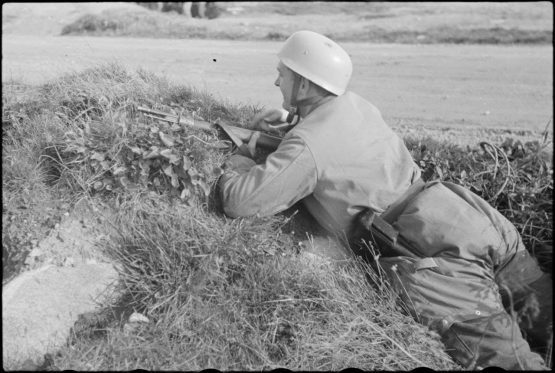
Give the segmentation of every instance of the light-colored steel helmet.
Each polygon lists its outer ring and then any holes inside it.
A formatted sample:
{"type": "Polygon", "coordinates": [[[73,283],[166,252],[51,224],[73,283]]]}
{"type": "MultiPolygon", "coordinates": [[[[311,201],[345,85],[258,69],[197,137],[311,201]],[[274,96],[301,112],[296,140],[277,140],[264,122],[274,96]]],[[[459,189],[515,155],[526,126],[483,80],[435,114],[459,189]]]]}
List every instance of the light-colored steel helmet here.
{"type": "Polygon", "coordinates": [[[283,64],[293,71],[309,80],[333,94],[340,95],[344,93],[350,80],[352,73],[352,63],[350,58],[346,51],[336,43],[323,35],[310,31],[298,31],[291,35],[287,40],[278,54],[279,58],[283,64]]]}

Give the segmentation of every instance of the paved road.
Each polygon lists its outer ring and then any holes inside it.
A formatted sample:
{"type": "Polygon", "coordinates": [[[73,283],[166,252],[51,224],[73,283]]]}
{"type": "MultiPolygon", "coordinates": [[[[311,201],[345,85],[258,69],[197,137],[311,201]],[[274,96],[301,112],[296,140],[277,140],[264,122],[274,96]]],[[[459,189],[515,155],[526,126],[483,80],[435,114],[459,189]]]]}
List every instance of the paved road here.
{"type": "MultiPolygon", "coordinates": [[[[390,124],[411,124],[431,126],[479,126],[543,130],[553,115],[553,46],[511,46],[397,45],[358,43],[343,43],[355,63],[351,89],[375,103],[390,124]]],[[[282,103],[279,90],[272,85],[276,75],[276,52],[282,43],[208,40],[178,40],[158,39],[8,35],[2,36],[2,81],[18,79],[38,85],[68,71],[76,71],[105,62],[115,61],[131,69],[139,67],[164,75],[176,83],[187,84],[202,90],[206,90],[231,103],[268,106],[278,106],[282,103]]]]}

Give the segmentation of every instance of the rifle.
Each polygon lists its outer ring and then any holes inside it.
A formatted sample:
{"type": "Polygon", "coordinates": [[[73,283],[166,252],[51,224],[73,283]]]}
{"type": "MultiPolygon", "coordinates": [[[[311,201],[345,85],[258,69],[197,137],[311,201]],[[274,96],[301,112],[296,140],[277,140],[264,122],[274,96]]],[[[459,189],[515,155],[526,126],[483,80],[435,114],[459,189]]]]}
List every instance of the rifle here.
{"type": "Polygon", "coordinates": [[[227,123],[220,119],[213,123],[201,120],[189,118],[146,108],[140,106],[136,109],[147,117],[163,121],[180,125],[185,125],[207,131],[211,131],[215,129],[219,129],[223,131],[237,147],[241,147],[243,144],[248,142],[254,132],[260,132],[260,136],[257,142],[258,145],[269,150],[276,150],[282,139],[281,137],[262,132],[234,126],[227,123]]]}

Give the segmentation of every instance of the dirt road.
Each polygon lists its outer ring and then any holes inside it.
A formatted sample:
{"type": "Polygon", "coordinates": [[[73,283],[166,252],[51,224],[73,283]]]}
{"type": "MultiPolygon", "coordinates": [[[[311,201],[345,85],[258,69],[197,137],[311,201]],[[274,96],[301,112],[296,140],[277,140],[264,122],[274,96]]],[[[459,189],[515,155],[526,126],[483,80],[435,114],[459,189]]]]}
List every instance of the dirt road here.
{"type": "MultiPolygon", "coordinates": [[[[357,43],[342,43],[354,60],[354,73],[350,89],[373,101],[390,124],[458,127],[462,126],[538,130],[543,130],[553,114],[553,50],[552,46],[396,45],[357,43]]],[[[115,61],[131,69],[139,67],[164,75],[176,83],[188,84],[198,89],[209,91],[219,98],[235,103],[269,106],[278,106],[282,103],[279,91],[273,84],[276,76],[276,52],[282,43],[230,41],[41,36],[7,34],[2,36],[2,81],[16,79],[35,84],[42,83],[68,71],[75,71],[104,62],[115,61]]]]}

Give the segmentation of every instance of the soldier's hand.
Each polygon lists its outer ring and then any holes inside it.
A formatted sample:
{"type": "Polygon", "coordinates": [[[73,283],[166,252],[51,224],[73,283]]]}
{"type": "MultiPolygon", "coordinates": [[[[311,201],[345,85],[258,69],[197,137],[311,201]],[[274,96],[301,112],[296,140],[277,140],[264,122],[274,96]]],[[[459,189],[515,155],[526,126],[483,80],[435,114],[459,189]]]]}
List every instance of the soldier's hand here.
{"type": "Polygon", "coordinates": [[[251,121],[248,125],[248,128],[256,130],[262,130],[267,131],[278,132],[277,128],[272,128],[271,125],[278,125],[285,122],[281,119],[284,114],[283,110],[279,109],[269,109],[255,115],[251,121]]]}
{"type": "Polygon", "coordinates": [[[254,157],[256,153],[256,143],[260,136],[260,132],[253,132],[248,142],[248,144],[244,144],[240,147],[238,149],[238,154],[246,157],[253,158],[255,158],[254,157]]]}

